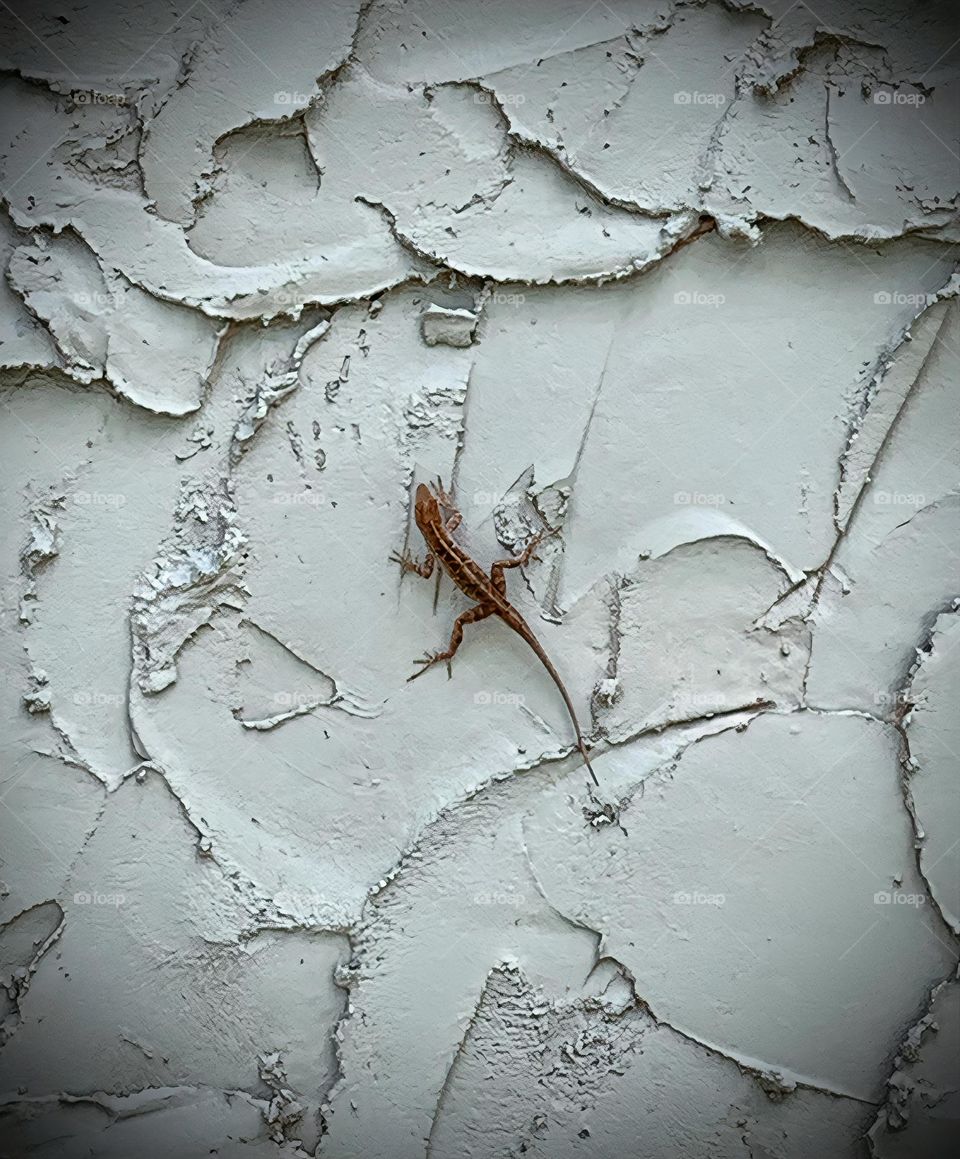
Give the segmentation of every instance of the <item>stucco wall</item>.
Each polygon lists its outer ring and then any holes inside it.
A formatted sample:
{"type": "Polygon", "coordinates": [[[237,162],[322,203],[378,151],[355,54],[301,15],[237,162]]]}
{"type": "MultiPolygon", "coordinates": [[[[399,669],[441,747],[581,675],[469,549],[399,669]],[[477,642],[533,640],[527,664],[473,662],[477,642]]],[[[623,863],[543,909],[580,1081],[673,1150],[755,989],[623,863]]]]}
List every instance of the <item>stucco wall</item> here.
{"type": "Polygon", "coordinates": [[[2,255],[3,751],[0,817],[0,1154],[19,1157],[304,1156],[332,1159],[929,1157],[943,1155],[960,1117],[957,951],[960,928],[958,360],[958,22],[952,4],[889,0],[609,0],[200,0],[192,5],[130,0],[10,0],[0,6],[2,255]],[[451,585],[401,575],[389,553],[424,550],[410,503],[415,484],[440,475],[464,512],[460,538],[483,563],[517,553],[537,530],[555,529],[507,588],[567,681],[601,786],[592,793],[561,697],[526,646],[496,619],[470,626],[452,667],[408,684],[415,656],[442,646],[468,601],[451,585]]]}

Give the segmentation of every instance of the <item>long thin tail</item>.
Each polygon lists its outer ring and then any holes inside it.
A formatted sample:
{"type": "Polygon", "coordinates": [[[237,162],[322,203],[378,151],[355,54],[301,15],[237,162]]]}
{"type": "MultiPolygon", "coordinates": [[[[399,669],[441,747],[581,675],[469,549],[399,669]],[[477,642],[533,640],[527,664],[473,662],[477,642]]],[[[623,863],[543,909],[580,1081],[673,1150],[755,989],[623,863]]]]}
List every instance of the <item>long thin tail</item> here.
{"type": "Polygon", "coordinates": [[[522,627],[514,627],[535,653],[552,678],[562,697],[575,730],[578,748],[595,785],[599,788],[599,782],[591,764],[575,711],[568,693],[556,669],[531,628],[517,613],[517,619],[522,627]]]}

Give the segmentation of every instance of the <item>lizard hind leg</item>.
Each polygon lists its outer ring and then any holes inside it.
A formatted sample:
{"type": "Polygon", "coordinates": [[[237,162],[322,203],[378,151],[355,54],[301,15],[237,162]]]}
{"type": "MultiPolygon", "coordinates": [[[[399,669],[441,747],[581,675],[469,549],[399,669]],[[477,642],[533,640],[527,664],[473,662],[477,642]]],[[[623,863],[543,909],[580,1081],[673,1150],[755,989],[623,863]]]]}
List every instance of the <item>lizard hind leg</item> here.
{"type": "Polygon", "coordinates": [[[481,603],[461,614],[454,623],[451,634],[448,650],[431,653],[426,653],[424,657],[414,662],[423,666],[408,678],[408,682],[417,678],[435,664],[447,661],[449,675],[449,662],[455,654],[461,644],[463,636],[463,628],[466,624],[480,621],[494,614],[496,610],[495,606],[481,603]]]}
{"type": "Polygon", "coordinates": [[[444,489],[441,479],[438,475],[434,490],[439,505],[442,511],[446,528],[451,531],[456,530],[462,521],[462,516],[457,507],[452,495],[444,489]]]}
{"type": "Polygon", "coordinates": [[[451,510],[455,510],[455,504],[451,493],[447,492],[443,485],[441,476],[438,475],[436,481],[434,488],[435,494],[441,505],[451,510]]]}

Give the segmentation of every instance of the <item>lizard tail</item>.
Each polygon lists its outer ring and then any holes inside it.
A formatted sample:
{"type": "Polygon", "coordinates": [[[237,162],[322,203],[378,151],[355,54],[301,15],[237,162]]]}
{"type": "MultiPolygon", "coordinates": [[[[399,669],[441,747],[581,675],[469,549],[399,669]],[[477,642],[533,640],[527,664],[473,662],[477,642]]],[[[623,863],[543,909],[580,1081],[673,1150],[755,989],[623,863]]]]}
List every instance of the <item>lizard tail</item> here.
{"type": "Polygon", "coordinates": [[[575,731],[579,751],[583,758],[587,769],[596,787],[600,787],[598,779],[592,767],[573,704],[559,674],[540,643],[530,626],[518,614],[517,618],[523,627],[517,631],[533,650],[550,675],[562,697],[575,731]]]}

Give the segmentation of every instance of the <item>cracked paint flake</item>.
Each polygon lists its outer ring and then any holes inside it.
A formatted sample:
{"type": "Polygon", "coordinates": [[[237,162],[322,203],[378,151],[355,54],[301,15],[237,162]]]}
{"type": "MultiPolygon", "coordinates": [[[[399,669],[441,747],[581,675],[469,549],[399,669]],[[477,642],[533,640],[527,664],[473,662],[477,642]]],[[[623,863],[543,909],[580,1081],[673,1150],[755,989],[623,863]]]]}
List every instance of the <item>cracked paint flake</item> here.
{"type": "Polygon", "coordinates": [[[0,465],[11,501],[0,511],[0,625],[6,645],[0,699],[0,1129],[16,1155],[466,1159],[647,1154],[665,1159],[944,1155],[957,1120],[956,561],[960,539],[957,104],[960,25],[947,1],[837,0],[819,11],[785,0],[488,0],[291,0],[280,19],[266,0],[213,0],[182,10],[138,0],[13,0],[0,6],[0,465]],[[452,668],[409,684],[415,656],[442,646],[468,601],[451,585],[399,575],[390,552],[424,555],[410,502],[417,483],[442,477],[464,515],[456,535],[485,568],[546,533],[529,565],[507,572],[507,591],[563,674],[601,782],[592,800],[562,698],[529,649],[496,618],[469,626],[452,668]]]}
{"type": "Polygon", "coordinates": [[[193,202],[206,195],[205,179],[213,160],[213,146],[229,133],[244,127],[285,119],[324,99],[317,79],[343,65],[350,50],[360,0],[339,0],[326,4],[315,34],[304,38],[300,27],[316,13],[310,0],[299,0],[286,7],[281,25],[276,22],[276,11],[269,0],[249,0],[235,8],[226,21],[216,22],[185,60],[173,89],[164,94],[159,110],[147,123],[142,137],[140,162],[146,191],[161,217],[186,226],[191,223],[193,202]]]}
{"type": "Polygon", "coordinates": [[[154,412],[179,416],[197,410],[201,404],[207,372],[215,356],[218,336],[216,324],[193,311],[156,299],[126,281],[121,275],[104,276],[90,251],[69,236],[51,239],[40,233],[33,244],[16,248],[7,267],[10,282],[36,317],[47,324],[60,353],[64,370],[82,384],[105,379],[120,395],[154,412]],[[163,388],[157,390],[155,360],[163,360],[163,388]]]}
{"type": "Polygon", "coordinates": [[[544,804],[542,823],[527,828],[532,861],[547,895],[560,911],[602,934],[602,951],[627,965],[652,1012],[698,1040],[749,1066],[774,1065],[807,1086],[865,1100],[876,1099],[885,1078],[883,1053],[869,1043],[885,1039],[885,1019],[898,1003],[904,1020],[921,1000],[886,972],[885,963],[908,951],[927,963],[922,975],[940,978],[948,971],[952,951],[947,933],[912,862],[911,826],[900,795],[895,730],[860,716],[806,714],[762,715],[745,728],[702,740],[650,778],[621,818],[628,835],[612,827],[603,834],[621,886],[609,890],[590,876],[590,853],[578,838],[576,848],[544,804]],[[876,999],[852,1038],[845,1023],[828,1018],[816,999],[826,986],[840,1003],[853,1002],[864,984],[876,999]],[[849,883],[844,891],[823,887],[834,875],[849,883]],[[858,819],[869,809],[873,824],[867,833],[858,819]],[[646,883],[639,895],[626,888],[635,879],[646,883]],[[914,899],[912,904],[889,904],[890,896],[914,899]],[[683,953],[683,973],[673,970],[678,953],[683,953]],[[751,993],[749,1015],[740,990],[751,993]]]}
{"type": "Polygon", "coordinates": [[[908,1155],[932,1155],[947,1154],[957,1113],[958,1092],[955,1084],[953,1058],[956,1054],[960,995],[960,983],[956,976],[935,986],[930,995],[927,1011],[907,1032],[894,1059],[894,1068],[887,1082],[887,1099],[869,1133],[871,1155],[878,1159],[899,1159],[908,1155]]]}
{"type": "Polygon", "coordinates": [[[263,1120],[268,1103],[242,1091],[216,1090],[199,1084],[195,1086],[156,1086],[127,1095],[115,1096],[96,1091],[20,1100],[16,1104],[0,1105],[0,1120],[11,1144],[43,1159],[82,1159],[92,1153],[105,1159],[120,1159],[131,1154],[158,1156],[168,1147],[180,1155],[209,1153],[212,1148],[231,1159],[264,1159],[278,1154],[277,1145],[269,1139],[263,1120]],[[68,1121],[70,1136],[65,1139],[62,1126],[68,1121]]]}
{"type": "Polygon", "coordinates": [[[720,115],[736,97],[736,74],[728,64],[756,39],[765,22],[753,15],[736,16],[717,4],[673,10],[668,21],[647,33],[552,56],[544,65],[532,70],[527,64],[484,79],[520,137],[546,146],[562,166],[614,204],[644,212],[672,213],[699,202],[703,167],[720,115]]]}
{"type": "Polygon", "coordinates": [[[909,685],[899,694],[895,710],[908,710],[904,720],[909,748],[908,787],[918,825],[920,842],[919,862],[932,896],[944,919],[960,934],[960,848],[955,837],[960,819],[955,780],[956,770],[954,754],[958,746],[956,714],[951,710],[957,701],[957,656],[955,649],[960,628],[956,610],[938,617],[929,639],[918,649],[916,667],[909,685]]]}
{"type": "Polygon", "coordinates": [[[618,637],[615,706],[604,718],[607,735],[620,739],[666,723],[748,708],[755,704],[799,706],[809,646],[809,630],[797,622],[777,632],[750,628],[751,622],[773,594],[786,586],[786,577],[752,544],[719,538],[681,545],[657,560],[642,561],[624,580],[619,593],[616,632],[618,637]],[[686,668],[676,662],[688,633],[695,634],[699,646],[686,668]],[[699,592],[691,576],[708,572],[714,577],[709,593],[699,592]],[[682,638],[675,634],[674,625],[683,623],[682,638]]]}
{"type": "Polygon", "coordinates": [[[34,977],[21,1003],[21,1022],[0,1056],[3,1088],[33,1098],[77,1088],[71,1074],[87,1040],[102,1046],[86,1070],[88,1089],[124,1096],[154,1086],[198,1085],[228,1090],[257,1089],[256,1050],[282,1042],[288,1082],[314,1105],[332,1080],[333,1052],[328,1037],[314,1031],[338,1015],[341,1001],[331,973],[343,950],[343,938],[320,931],[257,928],[255,898],[225,876],[214,862],[193,857],[190,823],[158,773],[147,773],[122,785],[74,865],[65,888],[64,928],[57,946],[57,966],[34,977]],[[124,991],[98,987],[104,955],[126,962],[124,991]],[[188,1020],[169,1016],[187,992],[193,1013],[188,1020]],[[285,1009],[282,1021],[273,1018],[279,1004],[285,1009]]]}

